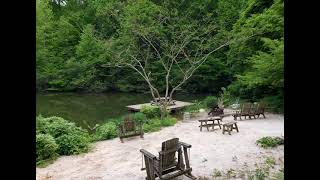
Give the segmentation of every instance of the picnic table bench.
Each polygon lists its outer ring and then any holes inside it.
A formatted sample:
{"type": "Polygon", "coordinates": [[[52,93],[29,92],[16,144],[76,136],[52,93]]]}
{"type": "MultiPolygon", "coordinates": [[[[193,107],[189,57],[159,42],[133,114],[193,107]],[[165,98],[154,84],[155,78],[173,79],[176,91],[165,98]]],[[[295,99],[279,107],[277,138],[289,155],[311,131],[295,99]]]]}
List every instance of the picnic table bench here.
{"type": "Polygon", "coordinates": [[[224,134],[226,130],[228,132],[229,134],[230,135],[231,135],[231,131],[234,129],[238,132],[239,132],[238,128],[237,123],[236,121],[231,121],[233,122],[229,122],[222,124],[223,126],[223,132],[222,133],[224,134]]]}

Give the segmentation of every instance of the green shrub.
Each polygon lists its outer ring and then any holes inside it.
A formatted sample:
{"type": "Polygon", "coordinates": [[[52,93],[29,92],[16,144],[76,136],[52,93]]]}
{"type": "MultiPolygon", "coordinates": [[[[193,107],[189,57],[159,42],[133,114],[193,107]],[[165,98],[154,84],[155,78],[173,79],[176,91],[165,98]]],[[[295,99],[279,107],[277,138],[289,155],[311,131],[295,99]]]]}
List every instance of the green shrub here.
{"type": "Polygon", "coordinates": [[[145,121],[147,122],[143,124],[143,131],[146,132],[152,132],[160,130],[162,125],[161,120],[158,118],[153,118],[155,119],[151,119],[147,121],[145,121]]]}
{"type": "Polygon", "coordinates": [[[284,140],[282,138],[278,137],[272,137],[266,136],[268,137],[264,137],[256,141],[257,144],[264,148],[273,147],[275,147],[284,143],[284,140]]]}
{"type": "Polygon", "coordinates": [[[216,177],[221,177],[222,175],[221,171],[219,171],[219,170],[215,168],[213,172],[213,176],[216,177]]]}
{"type": "Polygon", "coordinates": [[[56,150],[57,151],[59,147],[55,140],[51,135],[47,134],[37,134],[36,137],[36,158],[37,164],[39,164],[45,160],[51,159],[57,156],[56,150]]]}
{"type": "Polygon", "coordinates": [[[161,112],[159,107],[155,106],[151,106],[145,105],[141,108],[140,112],[144,113],[148,119],[150,119],[154,118],[159,117],[161,116],[161,112]]]}
{"type": "Polygon", "coordinates": [[[139,123],[145,123],[147,118],[145,114],[141,112],[137,112],[139,113],[135,113],[133,117],[134,120],[139,123]]]}
{"type": "Polygon", "coordinates": [[[193,105],[189,106],[184,109],[184,112],[191,112],[189,113],[198,112],[202,107],[203,109],[203,105],[201,101],[199,101],[195,100],[193,103],[193,105]]]}
{"type": "Polygon", "coordinates": [[[273,168],[276,163],[276,160],[272,157],[267,157],[265,161],[265,164],[269,167],[273,168]]]}
{"type": "Polygon", "coordinates": [[[273,175],[272,180],[284,180],[284,173],[283,169],[280,169],[278,172],[273,175]]]}
{"type": "Polygon", "coordinates": [[[258,180],[265,180],[269,175],[269,171],[261,168],[256,168],[255,171],[255,179],[258,180]]]}
{"type": "Polygon", "coordinates": [[[77,154],[81,153],[86,152],[89,150],[89,146],[90,140],[89,136],[78,132],[79,133],[68,134],[64,134],[56,138],[56,141],[59,145],[58,153],[61,155],[68,155],[77,154]]]}
{"type": "Polygon", "coordinates": [[[89,144],[91,140],[91,139],[88,132],[80,127],[78,127],[73,123],[66,120],[60,117],[53,116],[53,117],[44,118],[42,117],[37,117],[37,132],[46,133],[51,135],[55,140],[59,147],[57,151],[60,155],[66,155],[77,154],[82,152],[86,152],[89,148],[89,144]]]}
{"type": "Polygon", "coordinates": [[[113,138],[117,137],[117,126],[115,122],[109,121],[111,122],[108,122],[98,127],[96,131],[94,136],[95,136],[94,140],[104,140],[113,138]]]}
{"type": "Polygon", "coordinates": [[[171,117],[167,117],[162,120],[161,121],[161,125],[166,127],[167,126],[172,126],[176,124],[177,120],[176,118],[171,117]]]}
{"type": "Polygon", "coordinates": [[[203,107],[207,108],[211,108],[217,105],[218,100],[217,97],[213,96],[209,96],[207,97],[202,101],[203,107]]]}
{"type": "Polygon", "coordinates": [[[283,97],[284,96],[268,96],[262,99],[262,101],[266,103],[271,109],[270,110],[274,112],[279,112],[283,113],[284,108],[283,97]]]}

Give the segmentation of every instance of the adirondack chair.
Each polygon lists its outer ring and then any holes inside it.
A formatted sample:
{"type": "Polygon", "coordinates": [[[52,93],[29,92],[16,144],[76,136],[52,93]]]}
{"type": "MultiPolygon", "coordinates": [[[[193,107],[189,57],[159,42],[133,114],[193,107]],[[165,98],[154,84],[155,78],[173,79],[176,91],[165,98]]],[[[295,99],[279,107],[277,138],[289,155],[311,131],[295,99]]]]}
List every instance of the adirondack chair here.
{"type": "Polygon", "coordinates": [[[264,118],[266,118],[264,112],[265,112],[266,104],[264,103],[259,103],[254,113],[254,117],[257,118],[255,117],[256,115],[258,119],[260,115],[263,115],[264,118]]]}
{"type": "Polygon", "coordinates": [[[245,120],[247,116],[251,119],[251,116],[249,115],[252,115],[251,111],[252,113],[251,107],[252,109],[252,103],[245,103],[241,105],[241,109],[240,111],[236,111],[236,112],[233,116],[235,121],[236,119],[237,121],[237,117],[240,117],[240,121],[241,120],[241,116],[245,116],[245,120]]]}
{"type": "Polygon", "coordinates": [[[255,103],[251,104],[251,107],[249,112],[249,116],[250,120],[252,115],[253,118],[256,118],[256,116],[255,116],[258,110],[259,104],[258,103],[255,103]]]}
{"type": "Polygon", "coordinates": [[[188,148],[191,148],[191,145],[187,144],[188,143],[179,142],[179,138],[173,138],[162,143],[162,148],[159,153],[159,157],[157,157],[146,150],[142,149],[140,151],[145,159],[145,167],[140,170],[146,170],[147,174],[146,180],[155,180],[156,177],[158,177],[162,180],[172,179],[178,176],[184,175],[192,179],[197,179],[191,174],[192,168],[190,167],[188,154],[187,152],[188,148]],[[178,155],[178,159],[176,158],[176,154],[178,155]]]}
{"type": "Polygon", "coordinates": [[[123,143],[123,138],[125,138],[135,136],[140,136],[140,138],[143,138],[143,134],[144,134],[142,127],[142,123],[139,123],[137,128],[135,122],[131,117],[127,116],[126,118],[125,116],[123,123],[119,125],[118,130],[118,134],[121,142],[123,143]]]}

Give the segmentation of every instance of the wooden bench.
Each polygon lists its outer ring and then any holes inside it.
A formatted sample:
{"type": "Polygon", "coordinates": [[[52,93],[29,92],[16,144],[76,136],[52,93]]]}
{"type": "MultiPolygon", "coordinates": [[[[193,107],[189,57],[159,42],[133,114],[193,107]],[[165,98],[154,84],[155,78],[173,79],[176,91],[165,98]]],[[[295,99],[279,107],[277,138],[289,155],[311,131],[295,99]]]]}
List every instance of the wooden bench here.
{"type": "Polygon", "coordinates": [[[224,135],[225,131],[228,131],[229,135],[231,135],[231,131],[234,129],[236,129],[237,132],[239,132],[237,124],[237,122],[230,122],[223,124],[223,132],[222,132],[224,135]]]}
{"type": "Polygon", "coordinates": [[[133,117],[126,116],[124,119],[123,123],[118,126],[118,135],[120,139],[121,143],[123,143],[123,138],[125,138],[135,136],[140,136],[140,138],[143,138],[144,133],[142,127],[142,123],[138,123],[138,125],[136,125],[135,121],[131,118],[133,117]]]}
{"type": "Polygon", "coordinates": [[[219,126],[220,130],[221,128],[220,120],[221,122],[222,118],[218,117],[212,118],[213,117],[205,119],[198,120],[200,123],[199,128],[200,126],[200,131],[202,131],[202,127],[206,127],[209,132],[209,127],[212,127],[213,131],[215,126],[219,126]],[[213,123],[208,123],[208,122],[212,122],[213,123]],[[214,122],[217,121],[217,123],[214,122]]]}

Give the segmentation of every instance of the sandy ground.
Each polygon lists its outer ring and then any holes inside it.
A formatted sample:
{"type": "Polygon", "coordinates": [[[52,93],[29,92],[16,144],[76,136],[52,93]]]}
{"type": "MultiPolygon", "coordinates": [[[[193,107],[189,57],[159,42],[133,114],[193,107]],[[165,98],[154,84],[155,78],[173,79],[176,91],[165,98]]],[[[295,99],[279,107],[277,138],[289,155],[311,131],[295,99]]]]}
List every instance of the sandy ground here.
{"type": "MultiPolygon", "coordinates": [[[[126,138],[122,144],[118,138],[95,143],[93,148],[89,153],[72,156],[65,156],[61,157],[52,164],[44,168],[36,168],[36,175],[38,180],[50,179],[55,180],[115,180],[119,179],[124,180],[140,180],[145,179],[146,172],[140,170],[142,163],[142,154],[138,151],[142,148],[156,155],[161,148],[161,143],[166,140],[177,137],[182,141],[192,145],[191,152],[191,166],[193,169],[192,173],[196,176],[211,176],[213,173],[213,169],[225,170],[230,168],[237,169],[241,168],[245,162],[250,167],[254,167],[255,163],[263,162],[266,157],[272,156],[276,159],[278,164],[283,164],[284,150],[283,146],[271,149],[265,149],[258,147],[255,143],[256,140],[264,136],[280,136],[284,134],[284,119],[283,115],[271,114],[266,114],[266,119],[261,118],[259,119],[238,121],[239,133],[232,131],[232,135],[222,134],[222,130],[217,128],[213,131],[208,131],[205,127],[200,133],[197,119],[206,114],[202,113],[199,117],[186,121],[180,121],[174,126],[165,128],[158,132],[149,133],[145,134],[144,140],[138,137],[126,138]]],[[[227,117],[222,120],[224,122],[234,119],[231,117],[227,117]]],[[[183,180],[188,178],[184,176],[177,178],[183,180]]]]}

